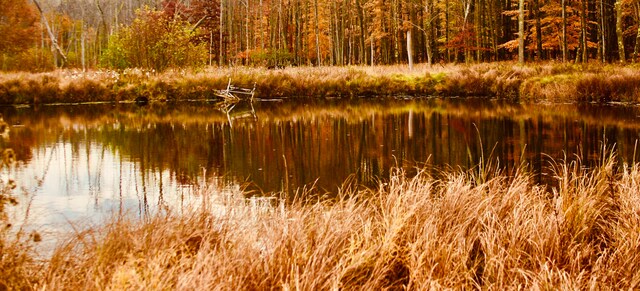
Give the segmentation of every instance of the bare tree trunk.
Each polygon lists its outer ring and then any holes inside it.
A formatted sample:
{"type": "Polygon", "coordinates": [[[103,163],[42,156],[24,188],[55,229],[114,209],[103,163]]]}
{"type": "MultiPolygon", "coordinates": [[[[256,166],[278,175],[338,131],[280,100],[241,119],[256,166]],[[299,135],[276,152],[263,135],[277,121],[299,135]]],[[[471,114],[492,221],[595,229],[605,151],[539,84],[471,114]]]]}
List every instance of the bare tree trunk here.
{"type": "MultiPolygon", "coordinates": [[[[395,1],[391,1],[392,21],[391,26],[392,32],[392,41],[393,43],[390,49],[393,52],[401,52],[399,37],[399,17],[400,11],[398,11],[398,7],[396,3],[392,3],[395,1]]],[[[399,57],[397,53],[386,54],[392,58],[394,63],[399,63],[399,57]]],[[[386,61],[389,63],[389,60],[386,61]]]]}
{"type": "MultiPolygon", "coordinates": [[[[250,37],[249,30],[250,32],[249,25],[250,15],[249,10],[250,12],[249,5],[249,0],[247,0],[245,4],[245,14],[246,12],[245,27],[246,31],[245,32],[246,43],[245,47],[245,51],[248,52],[250,48],[250,37]]],[[[246,57],[247,61],[247,65],[248,64],[249,58],[248,54],[246,57]]]]}
{"type": "Polygon", "coordinates": [[[223,34],[224,22],[223,18],[224,12],[223,0],[220,0],[220,6],[219,13],[220,11],[219,20],[219,52],[218,65],[222,65],[223,63],[223,34]]]}
{"type": "Polygon", "coordinates": [[[278,4],[278,26],[279,36],[278,45],[278,49],[286,49],[287,47],[286,36],[283,34],[285,34],[284,30],[284,26],[283,24],[284,22],[282,14],[282,0],[280,0],[278,4]]]}
{"type": "Polygon", "coordinates": [[[588,51],[587,36],[587,10],[586,1],[588,0],[582,0],[581,3],[581,59],[583,63],[586,63],[588,58],[588,51]]]}
{"type": "Polygon", "coordinates": [[[337,40],[334,35],[334,33],[337,29],[333,21],[333,17],[332,12],[329,12],[329,15],[327,20],[328,24],[328,33],[329,49],[328,54],[329,60],[327,64],[331,66],[336,65],[337,59],[336,48],[337,44],[337,40]]]}
{"type": "Polygon", "coordinates": [[[518,35],[518,61],[520,64],[524,64],[524,10],[524,0],[519,0],[519,9],[518,26],[519,30],[518,35]]]}
{"type": "MultiPolygon", "coordinates": [[[[640,26],[639,24],[636,36],[636,41],[634,49],[633,61],[636,62],[638,58],[638,55],[640,51],[640,26]]],[[[636,7],[636,11],[638,15],[638,19],[640,19],[640,3],[637,2],[635,3],[636,7]]]]}
{"type": "Polygon", "coordinates": [[[601,31],[601,38],[602,46],[601,50],[602,54],[602,61],[603,63],[607,61],[607,53],[606,44],[607,46],[606,37],[606,26],[605,17],[604,0],[600,0],[600,12],[601,22],[600,27],[601,25],[600,33],[601,31]]]}
{"type": "MultiPolygon", "coordinates": [[[[449,19],[450,15],[449,6],[449,0],[445,0],[445,43],[449,43],[449,19]]],[[[447,58],[447,62],[451,62],[451,50],[448,46],[446,49],[447,58]]]]}
{"type": "Polygon", "coordinates": [[[344,65],[343,55],[344,55],[343,49],[344,45],[344,35],[341,35],[341,32],[344,32],[343,21],[341,14],[339,19],[338,15],[341,10],[337,7],[336,1],[332,1],[333,3],[333,11],[334,33],[332,34],[335,38],[334,46],[335,56],[335,61],[337,65],[344,65]]]}
{"type": "MultiPolygon", "coordinates": [[[[332,65],[336,65],[337,61],[337,55],[336,51],[337,45],[337,39],[335,36],[334,32],[338,33],[337,32],[337,28],[335,25],[333,17],[334,16],[335,8],[334,10],[332,6],[331,12],[330,10],[328,18],[329,28],[329,41],[330,45],[329,56],[329,65],[334,66],[332,65]]],[[[331,1],[331,2],[335,4],[335,1],[331,1]]]]}
{"type": "MultiPolygon", "coordinates": [[[[67,58],[63,51],[58,44],[57,40],[51,29],[47,20],[42,10],[40,4],[36,1],[38,0],[33,0],[33,1],[41,15],[42,21],[44,23],[52,43],[52,45],[58,53],[63,59],[64,62],[66,62],[67,58]]],[[[61,67],[65,64],[63,63],[61,67]]]]}
{"type": "Polygon", "coordinates": [[[500,37],[499,34],[500,28],[498,23],[501,19],[496,15],[496,11],[500,9],[495,7],[500,5],[489,0],[491,6],[490,10],[491,14],[489,17],[490,21],[491,33],[491,38],[493,53],[493,60],[498,62],[500,56],[498,46],[500,37]]]}
{"type": "Polygon", "coordinates": [[[360,44],[360,48],[358,62],[362,64],[366,64],[366,56],[365,37],[366,33],[365,26],[365,19],[364,15],[363,8],[361,5],[360,0],[356,0],[356,6],[359,25],[360,33],[359,42],[360,44]]]}
{"type": "Polygon", "coordinates": [[[264,34],[262,22],[263,16],[263,4],[262,0],[260,0],[259,3],[259,8],[258,25],[259,33],[261,41],[261,49],[264,50],[265,46],[264,38],[264,34]]]}
{"type": "MultiPolygon", "coordinates": [[[[464,0],[463,3],[462,11],[464,16],[463,20],[462,29],[465,34],[468,28],[467,26],[469,14],[471,10],[471,5],[473,1],[474,0],[464,0]]],[[[469,44],[469,40],[465,40],[464,50],[465,62],[465,63],[469,63],[470,62],[471,54],[470,46],[469,44]]],[[[457,58],[457,54],[456,52],[456,56],[457,58]]]]}
{"type": "Polygon", "coordinates": [[[296,63],[298,64],[302,62],[301,51],[303,47],[302,34],[303,36],[303,26],[304,24],[302,20],[302,9],[299,1],[296,0],[295,5],[296,9],[295,18],[295,23],[296,27],[295,31],[296,35],[295,46],[295,55],[296,63]]]}
{"type": "Polygon", "coordinates": [[[481,40],[483,28],[483,24],[481,20],[482,8],[481,1],[477,0],[476,0],[474,6],[475,4],[474,11],[475,33],[475,42],[476,62],[480,62],[481,58],[482,50],[480,49],[482,46],[481,40]]]}
{"type": "Polygon", "coordinates": [[[566,0],[561,0],[562,18],[562,58],[563,62],[567,62],[567,41],[566,26],[567,28],[566,21],[566,0]]]}
{"type": "Polygon", "coordinates": [[[345,8],[343,3],[341,6],[340,20],[339,23],[341,29],[340,29],[339,33],[341,42],[340,49],[339,48],[340,53],[341,65],[345,65],[350,60],[345,60],[345,56],[347,56],[348,58],[348,54],[345,55],[345,40],[350,40],[352,36],[345,36],[345,27],[347,27],[347,23],[348,19],[345,19],[345,12],[344,14],[345,8]]]}
{"type": "Polygon", "coordinates": [[[374,40],[373,36],[371,36],[370,41],[370,51],[371,49],[370,56],[371,60],[370,65],[373,66],[374,66],[374,40]]]}
{"type": "Polygon", "coordinates": [[[85,26],[86,24],[85,17],[85,13],[84,6],[80,4],[81,16],[81,38],[80,42],[81,48],[81,63],[83,72],[86,71],[86,54],[85,56],[86,49],[85,51],[86,30],[85,26]]]}
{"type": "Polygon", "coordinates": [[[119,19],[118,17],[119,13],[118,4],[116,1],[116,3],[114,6],[114,10],[113,15],[114,13],[114,26],[112,27],[115,31],[115,33],[117,33],[119,29],[120,24],[119,23],[119,19]]]}
{"type": "Polygon", "coordinates": [[[432,58],[433,54],[432,49],[432,24],[431,24],[433,19],[431,5],[431,0],[427,0],[426,5],[425,3],[426,25],[425,34],[426,38],[425,42],[426,44],[427,62],[428,66],[431,66],[433,61],[432,58]]]}
{"type": "Polygon", "coordinates": [[[318,0],[314,0],[314,9],[315,20],[314,18],[315,24],[315,38],[316,50],[317,66],[321,66],[321,57],[319,43],[319,29],[318,10],[318,0]]]}
{"type": "Polygon", "coordinates": [[[38,58],[37,63],[38,61],[38,67],[43,67],[45,62],[44,59],[45,59],[44,52],[45,47],[45,43],[44,38],[45,40],[45,35],[43,30],[39,30],[41,31],[40,47],[40,51],[38,54],[38,58]]]}
{"type": "Polygon", "coordinates": [[[539,0],[535,0],[535,17],[536,40],[537,50],[538,60],[542,60],[543,58],[543,54],[542,33],[541,25],[540,12],[540,2],[539,0]]]}
{"type": "Polygon", "coordinates": [[[408,58],[409,70],[412,71],[413,67],[413,53],[412,48],[413,44],[412,43],[412,39],[411,28],[409,28],[406,33],[407,41],[407,52],[408,58]]]}
{"type": "Polygon", "coordinates": [[[99,54],[102,50],[102,49],[106,47],[108,43],[108,30],[106,18],[104,11],[99,1],[96,0],[95,3],[100,15],[101,19],[102,34],[100,34],[100,28],[97,29],[96,43],[98,46],[98,52],[99,54]]]}
{"type": "Polygon", "coordinates": [[[618,45],[618,47],[620,62],[623,63],[626,61],[624,43],[623,31],[622,26],[622,8],[621,1],[619,0],[615,2],[616,18],[616,30],[618,45]]]}
{"type": "Polygon", "coordinates": [[[86,69],[85,52],[85,42],[86,34],[84,26],[85,26],[84,21],[83,21],[81,25],[81,61],[83,73],[86,69]]]}
{"type": "MultiPolygon", "coordinates": [[[[354,47],[353,41],[353,37],[351,32],[350,31],[348,38],[348,50],[347,61],[347,65],[351,66],[354,62],[354,58],[353,45],[354,47]]],[[[353,31],[352,29],[351,31],[353,31]]]]}
{"type": "Polygon", "coordinates": [[[210,30],[210,35],[209,52],[209,63],[208,61],[209,66],[212,66],[213,54],[213,30],[210,30]]]}

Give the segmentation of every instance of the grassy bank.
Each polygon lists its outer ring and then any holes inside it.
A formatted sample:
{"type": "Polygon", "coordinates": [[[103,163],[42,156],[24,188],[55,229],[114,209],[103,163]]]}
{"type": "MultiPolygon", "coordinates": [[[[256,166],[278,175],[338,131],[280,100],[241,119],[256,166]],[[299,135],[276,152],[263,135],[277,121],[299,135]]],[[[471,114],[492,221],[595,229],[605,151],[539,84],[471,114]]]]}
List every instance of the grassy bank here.
{"type": "Polygon", "coordinates": [[[137,220],[115,219],[105,226],[81,231],[61,241],[51,258],[44,262],[30,261],[26,247],[2,248],[0,284],[11,288],[66,289],[221,289],[259,290],[276,288],[309,290],[406,288],[419,290],[428,288],[483,289],[634,289],[640,285],[640,227],[639,165],[620,169],[614,166],[614,158],[607,156],[599,167],[586,171],[577,163],[555,165],[557,186],[550,188],[535,185],[525,170],[510,178],[488,166],[467,172],[446,170],[438,180],[424,173],[411,178],[398,171],[378,190],[343,189],[339,199],[318,202],[298,200],[290,205],[260,206],[241,198],[241,193],[223,194],[215,190],[204,191],[202,205],[186,214],[170,213],[159,215],[141,224],[137,220]]]}
{"type": "Polygon", "coordinates": [[[234,68],[212,67],[198,71],[176,70],[160,73],[137,70],[80,72],[76,71],[59,71],[48,73],[5,73],[0,75],[0,104],[48,103],[62,103],[135,100],[138,96],[154,100],[175,100],[213,98],[212,89],[224,89],[230,77],[236,86],[251,87],[256,83],[258,98],[307,97],[416,96],[486,96],[502,98],[560,102],[586,101],[606,102],[611,101],[640,102],[640,75],[635,65],[565,64],[555,63],[533,64],[522,67],[514,63],[488,63],[472,65],[435,65],[431,67],[417,65],[412,72],[405,66],[355,67],[301,67],[272,70],[261,68],[238,67],[234,68]]]}

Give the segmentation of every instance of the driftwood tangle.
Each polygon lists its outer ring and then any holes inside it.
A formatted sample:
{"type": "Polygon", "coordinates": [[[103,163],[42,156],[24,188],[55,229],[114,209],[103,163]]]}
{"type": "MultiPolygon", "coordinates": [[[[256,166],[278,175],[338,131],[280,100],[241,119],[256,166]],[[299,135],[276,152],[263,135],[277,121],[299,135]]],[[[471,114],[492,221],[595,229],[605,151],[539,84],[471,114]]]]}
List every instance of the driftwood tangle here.
{"type": "Polygon", "coordinates": [[[249,101],[253,102],[253,100],[256,88],[256,82],[252,89],[237,87],[231,84],[231,80],[230,78],[226,89],[220,90],[215,90],[214,93],[217,96],[222,98],[226,101],[239,101],[248,98],[249,101]]]}

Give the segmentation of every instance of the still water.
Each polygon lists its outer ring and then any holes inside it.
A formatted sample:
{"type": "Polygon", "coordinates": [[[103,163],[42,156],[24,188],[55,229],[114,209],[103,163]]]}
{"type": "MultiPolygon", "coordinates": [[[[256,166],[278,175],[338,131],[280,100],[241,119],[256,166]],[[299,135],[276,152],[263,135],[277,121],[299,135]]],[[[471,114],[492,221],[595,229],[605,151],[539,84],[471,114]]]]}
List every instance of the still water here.
{"type": "Polygon", "coordinates": [[[543,182],[551,159],[580,159],[589,163],[597,160],[604,144],[615,147],[621,162],[634,162],[636,141],[640,138],[640,108],[634,106],[554,104],[550,105],[527,105],[480,99],[422,99],[417,100],[328,100],[240,103],[227,114],[215,104],[200,102],[138,106],[134,104],[109,104],[68,106],[6,107],[0,109],[4,118],[11,126],[10,138],[3,145],[15,149],[19,163],[10,173],[19,183],[18,195],[23,195],[35,223],[64,223],[88,217],[102,217],[124,212],[144,216],[160,207],[179,208],[188,203],[209,183],[221,185],[240,185],[252,195],[268,195],[273,192],[312,188],[319,193],[334,193],[347,179],[366,186],[374,186],[388,177],[391,167],[403,167],[409,171],[427,165],[468,168],[476,165],[482,156],[490,157],[508,172],[522,163],[528,163],[543,182]]]}

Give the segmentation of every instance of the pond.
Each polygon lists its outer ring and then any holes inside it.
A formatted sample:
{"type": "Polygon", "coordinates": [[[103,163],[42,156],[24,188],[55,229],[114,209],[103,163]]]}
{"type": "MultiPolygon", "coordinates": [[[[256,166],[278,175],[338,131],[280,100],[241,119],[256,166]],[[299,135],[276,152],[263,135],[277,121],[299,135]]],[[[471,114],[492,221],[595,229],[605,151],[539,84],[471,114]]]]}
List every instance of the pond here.
{"type": "Polygon", "coordinates": [[[226,114],[217,104],[203,102],[159,103],[143,106],[132,104],[107,104],[24,107],[3,107],[0,111],[11,127],[10,138],[3,143],[16,151],[19,163],[12,171],[27,202],[21,204],[38,224],[65,223],[88,217],[102,217],[125,212],[144,217],[159,207],[179,209],[190,202],[209,183],[246,188],[248,195],[268,195],[282,191],[292,193],[304,188],[313,190],[308,193],[333,194],[347,180],[372,188],[387,178],[392,167],[402,167],[409,172],[427,166],[465,168],[476,166],[482,157],[495,161],[508,173],[526,162],[542,183],[549,177],[549,160],[580,159],[588,165],[597,161],[604,145],[615,146],[620,162],[634,162],[636,142],[640,137],[640,108],[633,106],[582,104],[516,104],[498,100],[425,98],[409,100],[396,99],[308,100],[263,101],[252,104],[239,103],[226,114]]]}

